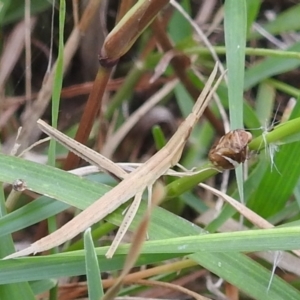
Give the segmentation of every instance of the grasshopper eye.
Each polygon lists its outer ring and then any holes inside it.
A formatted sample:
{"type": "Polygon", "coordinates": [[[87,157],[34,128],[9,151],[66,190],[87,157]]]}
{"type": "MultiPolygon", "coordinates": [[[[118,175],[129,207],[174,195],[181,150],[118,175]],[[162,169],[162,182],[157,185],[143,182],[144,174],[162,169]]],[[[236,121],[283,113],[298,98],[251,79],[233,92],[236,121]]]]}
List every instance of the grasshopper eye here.
{"type": "Polygon", "coordinates": [[[220,138],[220,140],[214,144],[210,150],[208,155],[209,159],[217,168],[221,170],[232,169],[236,168],[239,164],[245,162],[248,156],[248,145],[252,138],[252,134],[246,131],[241,129],[237,129],[229,132],[220,138]]]}

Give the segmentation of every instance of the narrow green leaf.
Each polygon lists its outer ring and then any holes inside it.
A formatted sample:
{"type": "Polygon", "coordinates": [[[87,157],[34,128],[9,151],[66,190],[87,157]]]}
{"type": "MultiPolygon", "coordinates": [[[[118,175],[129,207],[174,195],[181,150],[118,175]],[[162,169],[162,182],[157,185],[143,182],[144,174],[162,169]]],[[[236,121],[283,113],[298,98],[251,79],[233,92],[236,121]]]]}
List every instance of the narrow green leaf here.
{"type": "Polygon", "coordinates": [[[188,116],[190,113],[194,104],[193,100],[190,95],[186,90],[182,84],[180,83],[175,87],[174,92],[176,96],[177,103],[184,118],[188,116]]]}
{"type": "MultiPolygon", "coordinates": [[[[198,252],[228,252],[232,251],[241,252],[269,251],[274,250],[295,250],[300,249],[300,241],[297,237],[300,233],[300,226],[294,226],[292,227],[286,227],[270,229],[263,229],[243,231],[218,233],[212,234],[205,234],[192,236],[180,237],[145,242],[141,252],[144,253],[180,253],[184,254],[198,252]]],[[[117,252],[123,254],[128,245],[120,246],[117,252]]]]}
{"type": "MultiPolygon", "coordinates": [[[[34,300],[35,298],[33,293],[25,278],[24,282],[16,283],[0,284],[0,292],[1,300],[5,300],[18,299],[23,300],[30,299],[34,300]]],[[[14,246],[13,241],[11,235],[5,235],[0,238],[0,256],[1,258],[13,252],[14,252],[14,246]]],[[[0,220],[6,215],[5,198],[3,187],[1,182],[0,184],[0,220]]]]}
{"type": "Polygon", "coordinates": [[[163,132],[160,126],[158,125],[154,125],[152,129],[152,133],[155,143],[157,151],[158,150],[159,150],[165,146],[166,142],[166,140],[163,132]]]}
{"type": "Polygon", "coordinates": [[[275,89],[271,86],[266,83],[261,83],[258,88],[258,91],[256,99],[256,112],[257,116],[259,119],[262,126],[266,127],[266,125],[269,126],[269,121],[272,115],[275,99],[275,89]]]}
{"type": "MultiPolygon", "coordinates": [[[[186,37],[191,35],[192,31],[192,29],[190,25],[187,21],[182,15],[181,13],[176,10],[175,10],[170,21],[168,25],[168,32],[169,32],[174,43],[177,43],[186,38],[186,37]],[[177,25],[180,24],[180,26],[177,25]]],[[[189,13],[189,15],[191,11],[191,7],[190,0],[183,0],[182,2],[181,0],[181,5],[185,11],[189,13]]]]}
{"type": "MultiPolygon", "coordinates": [[[[0,260],[0,266],[1,270],[0,275],[0,280],[1,284],[15,283],[22,282],[26,280],[30,281],[55,278],[84,275],[86,272],[84,256],[84,252],[82,250],[78,255],[78,251],[66,253],[65,255],[57,254],[41,257],[33,257],[21,258],[17,260],[0,260]]],[[[109,272],[122,269],[126,255],[115,255],[112,259],[108,259],[103,255],[97,257],[102,272],[109,272]]],[[[173,255],[163,254],[157,255],[153,254],[143,255],[137,261],[136,266],[151,264],[155,264],[165,260],[177,258],[178,254],[173,255]]],[[[14,298],[18,300],[22,298],[14,298]]]]}
{"type": "Polygon", "coordinates": [[[86,266],[86,270],[88,289],[89,299],[92,300],[97,300],[102,299],[103,294],[104,295],[103,291],[102,282],[100,274],[100,269],[98,265],[98,261],[94,246],[90,228],[89,228],[85,231],[84,236],[85,259],[86,266]]]}
{"type": "MultiPolygon", "coordinates": [[[[55,72],[54,77],[52,97],[52,126],[57,129],[57,124],[59,108],[60,98],[63,80],[63,76],[64,74],[63,70],[64,60],[64,27],[65,23],[66,5],[65,0],[60,0],[59,11],[59,34],[58,51],[58,55],[57,59],[55,72]]],[[[50,143],[48,157],[48,163],[53,166],[55,166],[56,154],[56,141],[51,138],[50,143]]]]}
{"type": "Polygon", "coordinates": [[[79,177],[62,170],[48,166],[24,160],[20,158],[8,156],[0,153],[0,181],[11,183],[19,178],[24,180],[28,188],[29,189],[41,194],[47,195],[52,198],[59,200],[79,208],[83,209],[100,197],[109,190],[109,187],[102,184],[92,182],[84,178],[79,177]]]}
{"type": "MultiPolygon", "coordinates": [[[[228,91],[229,105],[230,127],[231,130],[242,128],[244,124],[243,119],[243,93],[244,79],[245,57],[247,16],[245,0],[235,1],[237,0],[227,0],[225,3],[224,21],[225,35],[226,59],[228,71],[228,91]]],[[[243,168],[240,164],[235,170],[236,177],[240,201],[244,204],[243,172],[243,168]]]]}
{"type": "Polygon", "coordinates": [[[224,16],[225,34],[226,58],[228,73],[228,93],[229,103],[230,125],[231,129],[243,128],[243,96],[244,76],[245,56],[246,34],[246,26],[247,22],[246,9],[246,4],[244,0],[237,1],[235,0],[227,0],[225,3],[225,12],[224,16]]]}
{"type": "MultiPolygon", "coordinates": [[[[300,11],[300,4],[296,4],[298,5],[293,5],[288,9],[278,14],[274,20],[269,22],[263,26],[264,29],[271,34],[275,35],[280,34],[291,31],[296,31],[300,29],[299,19],[300,11]]],[[[252,39],[253,39],[257,38],[261,36],[258,32],[254,32],[248,37],[252,39]]]]}
{"type": "Polygon", "coordinates": [[[274,277],[270,289],[267,288],[271,277],[270,272],[248,257],[239,253],[233,253],[228,255],[225,253],[218,253],[218,258],[214,254],[205,252],[204,255],[191,255],[190,257],[206,268],[210,269],[215,274],[223,278],[234,286],[238,286],[241,290],[252,298],[258,300],[284,300],[282,299],[297,300],[300,296],[299,291],[289,285],[277,276],[274,277]],[[237,272],[236,266],[239,266],[239,271],[237,272]]]}
{"type": "MultiPolygon", "coordinates": [[[[296,68],[300,66],[300,60],[295,58],[294,59],[290,58],[282,57],[270,57],[259,63],[247,69],[245,76],[245,80],[244,89],[247,90],[256,85],[263,80],[276,75],[287,72],[296,68]]],[[[283,52],[292,51],[300,52],[300,41],[283,52]]]]}
{"type": "Polygon", "coordinates": [[[251,32],[251,28],[253,23],[256,19],[259,12],[259,10],[261,6],[261,1],[259,0],[247,0],[246,3],[247,7],[246,12],[247,10],[247,33],[251,32]]]}
{"type": "Polygon", "coordinates": [[[30,281],[29,283],[31,288],[35,295],[37,295],[46,292],[51,289],[55,287],[57,284],[57,280],[51,279],[47,279],[49,280],[30,281]]]}
{"type": "Polygon", "coordinates": [[[16,210],[6,215],[0,219],[0,237],[14,232],[25,228],[44,220],[49,217],[57,214],[70,207],[70,206],[62,202],[43,196],[16,210]]]}

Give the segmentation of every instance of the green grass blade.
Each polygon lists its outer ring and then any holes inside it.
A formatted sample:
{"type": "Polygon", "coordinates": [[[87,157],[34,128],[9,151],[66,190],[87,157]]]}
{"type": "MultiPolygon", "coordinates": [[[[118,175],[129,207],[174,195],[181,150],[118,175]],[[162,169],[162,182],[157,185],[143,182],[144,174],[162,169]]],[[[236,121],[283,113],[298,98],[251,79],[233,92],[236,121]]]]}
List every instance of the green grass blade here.
{"type": "MultiPolygon", "coordinates": [[[[295,58],[289,58],[282,56],[284,57],[270,57],[259,63],[258,63],[250,68],[248,68],[245,74],[245,80],[244,89],[247,90],[256,85],[265,79],[283,73],[290,71],[300,66],[300,60],[295,58]]],[[[286,50],[281,52],[285,53],[289,51],[300,51],[300,41],[286,50]]]]}
{"type": "Polygon", "coordinates": [[[94,201],[100,197],[109,190],[109,187],[101,184],[92,182],[88,180],[71,174],[53,167],[42,165],[19,158],[0,154],[0,169],[6,172],[0,172],[0,181],[11,183],[18,178],[22,178],[25,182],[28,188],[38,193],[47,195],[52,198],[59,200],[79,208],[84,209],[94,201]]]}
{"type": "MultiPolygon", "coordinates": [[[[59,11],[59,35],[58,50],[58,54],[55,72],[54,77],[52,97],[52,126],[57,129],[57,125],[59,109],[60,98],[62,87],[63,79],[64,49],[64,29],[66,9],[66,5],[65,0],[60,0],[59,11]]],[[[53,166],[55,166],[56,154],[56,141],[51,138],[50,143],[48,157],[48,163],[53,166]]]]}
{"type": "Polygon", "coordinates": [[[49,280],[30,281],[29,283],[30,287],[34,293],[36,295],[44,293],[53,288],[57,285],[57,280],[51,279],[47,279],[49,280]]]}
{"type": "Polygon", "coordinates": [[[256,114],[259,119],[262,126],[264,127],[269,125],[269,121],[272,116],[275,98],[275,90],[273,87],[266,83],[261,83],[258,88],[258,91],[256,99],[256,114]]]}
{"type": "MultiPolygon", "coordinates": [[[[224,18],[225,36],[226,58],[228,73],[228,90],[229,106],[230,126],[231,130],[236,129],[243,128],[243,95],[244,77],[245,59],[246,33],[247,21],[246,2],[243,0],[238,1],[232,0],[227,0],[225,3],[225,13],[224,18]]],[[[235,169],[237,183],[239,191],[240,201],[244,204],[243,174],[242,164],[235,169]]]]}
{"type": "MultiPolygon", "coordinates": [[[[186,37],[191,35],[192,31],[192,29],[190,25],[187,21],[182,15],[181,13],[176,10],[175,10],[170,21],[168,25],[168,31],[170,34],[172,39],[176,44],[186,38],[186,37]],[[180,26],[177,25],[180,24],[180,26]]],[[[182,0],[180,4],[184,10],[190,14],[191,10],[191,5],[190,0],[182,0]]]]}
{"type": "MultiPolygon", "coordinates": [[[[65,0],[59,0],[59,33],[58,50],[58,54],[53,82],[52,101],[51,103],[52,107],[52,126],[57,129],[58,115],[59,111],[60,97],[62,88],[64,71],[64,30],[66,10],[66,4],[65,0]]],[[[48,151],[48,164],[55,167],[56,159],[56,141],[53,139],[51,139],[48,151]]],[[[48,225],[48,230],[50,233],[55,231],[57,229],[56,218],[54,217],[49,217],[47,221],[48,225]]],[[[57,288],[50,289],[50,300],[55,300],[57,297],[57,288]]],[[[54,253],[59,252],[57,247],[51,250],[54,253]]]]}
{"type": "Polygon", "coordinates": [[[55,215],[70,207],[70,206],[62,202],[43,196],[42,196],[26,205],[8,214],[0,219],[0,226],[1,230],[0,233],[0,237],[28,227],[54,215],[55,215]]]}
{"type": "Polygon", "coordinates": [[[166,139],[163,131],[159,125],[156,125],[152,127],[152,134],[157,151],[158,150],[162,149],[165,145],[166,143],[166,139]]]}
{"type": "Polygon", "coordinates": [[[252,298],[258,300],[274,300],[291,299],[295,300],[299,298],[300,294],[296,289],[289,285],[280,278],[276,276],[273,279],[271,287],[269,290],[267,289],[270,279],[270,272],[248,257],[240,253],[234,253],[228,254],[224,253],[220,253],[216,256],[212,253],[204,253],[191,255],[190,257],[204,267],[210,269],[215,274],[223,278],[234,286],[238,287],[252,298]],[[235,269],[238,265],[239,270],[235,269]]]}
{"type": "Polygon", "coordinates": [[[225,13],[224,17],[225,33],[226,59],[228,71],[228,89],[229,105],[230,123],[231,129],[243,128],[243,95],[244,77],[245,55],[246,33],[246,26],[247,22],[246,11],[246,4],[244,0],[239,1],[231,0],[227,0],[225,3],[225,13]]]}
{"type": "MultiPolygon", "coordinates": [[[[25,282],[4,284],[0,284],[0,292],[1,300],[7,300],[16,299],[27,300],[25,299],[31,300],[35,299],[34,295],[28,283],[24,281],[25,282]]],[[[0,258],[4,257],[10,253],[14,252],[14,246],[12,238],[10,235],[5,235],[0,238],[0,258]]],[[[5,199],[4,192],[2,184],[0,184],[0,221],[6,214],[5,199]]]]}
{"type": "MultiPolygon", "coordinates": [[[[16,260],[0,260],[0,266],[1,270],[0,275],[0,280],[1,284],[21,282],[25,280],[39,280],[52,278],[56,278],[85,275],[86,271],[85,266],[84,253],[83,251],[79,252],[69,252],[68,255],[57,254],[45,257],[33,257],[23,258],[16,260]]],[[[115,255],[112,259],[108,259],[103,255],[98,257],[99,264],[102,272],[109,272],[122,269],[126,255],[115,255]]],[[[159,255],[150,254],[148,255],[141,255],[136,264],[138,266],[157,263],[166,260],[178,257],[178,255],[157,254],[159,255]]]]}
{"type": "MultiPolygon", "coordinates": [[[[273,35],[281,34],[285,32],[295,31],[300,29],[299,19],[300,11],[300,4],[296,5],[293,5],[288,9],[278,14],[274,20],[267,23],[263,28],[273,35]]],[[[260,34],[258,32],[254,32],[249,36],[251,39],[260,37],[260,34]]]]}
{"type": "Polygon", "coordinates": [[[84,236],[85,258],[87,279],[89,299],[92,300],[97,300],[102,299],[103,294],[104,295],[103,291],[102,282],[100,274],[100,270],[98,265],[98,261],[94,246],[93,240],[91,234],[91,229],[89,228],[85,231],[84,236]]]}
{"type": "Polygon", "coordinates": [[[247,0],[246,2],[247,10],[246,8],[247,14],[247,33],[251,32],[251,28],[253,23],[256,19],[260,9],[261,5],[261,1],[259,0],[247,0]]]}
{"type": "Polygon", "coordinates": [[[177,85],[174,90],[174,93],[176,96],[177,103],[184,118],[186,118],[190,113],[193,107],[194,102],[190,95],[186,90],[182,84],[181,83],[177,85]]]}
{"type": "MultiPolygon", "coordinates": [[[[178,253],[184,254],[193,253],[198,251],[209,252],[232,252],[230,251],[243,252],[270,251],[275,250],[296,250],[300,248],[300,239],[296,238],[300,235],[300,226],[294,226],[292,227],[285,227],[270,229],[262,229],[242,231],[210,234],[205,234],[192,236],[180,237],[165,239],[145,242],[141,252],[144,253],[167,253],[171,254],[178,253]]],[[[128,250],[129,245],[124,246],[120,246],[117,252],[122,254],[128,250]]]]}

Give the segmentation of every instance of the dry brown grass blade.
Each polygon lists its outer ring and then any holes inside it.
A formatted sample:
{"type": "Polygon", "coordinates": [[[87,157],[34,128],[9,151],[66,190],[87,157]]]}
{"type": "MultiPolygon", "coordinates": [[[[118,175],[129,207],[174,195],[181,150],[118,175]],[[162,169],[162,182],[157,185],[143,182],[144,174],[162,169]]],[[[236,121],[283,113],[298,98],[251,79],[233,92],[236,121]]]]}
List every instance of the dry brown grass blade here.
{"type": "MultiPolygon", "coordinates": [[[[180,270],[198,265],[197,263],[188,259],[173,262],[155,267],[146,269],[141,269],[140,271],[128,274],[124,279],[124,284],[130,284],[149,277],[166,273],[175,272],[180,270]]],[[[87,282],[75,282],[73,283],[69,283],[63,284],[59,286],[59,299],[76,299],[81,296],[86,295],[88,290],[87,286],[87,282]]],[[[106,289],[110,288],[115,283],[117,279],[113,278],[103,279],[102,282],[103,288],[106,289]]],[[[199,274],[197,277],[194,272],[192,276],[184,277],[184,283],[190,282],[190,279],[195,280],[195,278],[199,278],[199,274]]],[[[177,285],[182,283],[182,279],[178,284],[178,280],[175,281],[177,285]]],[[[202,270],[201,273],[206,273],[206,271],[202,270]]],[[[131,299],[136,299],[135,297],[131,299]]]]}
{"type": "MultiPolygon", "coordinates": [[[[161,265],[154,267],[146,269],[140,270],[140,271],[128,274],[125,278],[124,281],[135,281],[163,274],[165,273],[178,272],[186,268],[188,268],[199,265],[197,263],[189,259],[185,259],[180,261],[172,262],[168,263],[170,264],[161,265]]],[[[116,279],[112,278],[108,279],[104,279],[103,282],[103,288],[107,288],[111,287],[115,283],[116,279]]]]}
{"type": "MultiPolygon", "coordinates": [[[[153,280],[138,280],[140,279],[134,280],[125,278],[123,283],[126,285],[133,284],[137,284],[145,286],[149,286],[155,288],[163,288],[168,289],[172,292],[179,292],[195,299],[200,300],[209,300],[212,298],[207,298],[200,295],[188,289],[183,287],[178,284],[162,282],[153,280]]],[[[87,294],[87,282],[76,282],[72,283],[64,284],[59,287],[59,292],[60,300],[67,300],[80,299],[78,298],[87,294]]],[[[118,300],[166,300],[170,299],[161,295],[161,297],[157,296],[152,296],[151,298],[147,297],[132,297],[128,296],[122,297],[117,297],[113,299],[118,300]]],[[[109,280],[102,280],[103,286],[109,280]]],[[[115,281],[114,279],[109,281],[115,281]]]]}
{"type": "Polygon", "coordinates": [[[127,173],[115,163],[108,159],[106,157],[71,138],[65,135],[56,129],[52,127],[42,120],[38,120],[38,124],[39,128],[49,136],[66,147],[68,149],[78,156],[92,165],[114,175],[119,178],[123,179],[126,177],[127,173]]]}
{"type": "MultiPolygon", "coordinates": [[[[202,183],[198,184],[207,190],[211,191],[213,194],[223,199],[239,212],[242,215],[253,224],[258,227],[264,229],[269,229],[274,227],[274,225],[270,223],[266,220],[248,208],[243,204],[237,201],[231,197],[223,193],[218,190],[207,185],[202,183]]],[[[293,250],[292,252],[298,256],[300,256],[300,250],[293,250]]]]}
{"type": "Polygon", "coordinates": [[[141,285],[161,287],[173,290],[174,291],[180,292],[187,295],[187,296],[192,297],[197,300],[211,300],[211,298],[208,298],[200,295],[186,288],[179,285],[166,282],[164,282],[153,280],[139,280],[130,282],[130,281],[125,280],[124,283],[129,284],[137,284],[141,285]]]}

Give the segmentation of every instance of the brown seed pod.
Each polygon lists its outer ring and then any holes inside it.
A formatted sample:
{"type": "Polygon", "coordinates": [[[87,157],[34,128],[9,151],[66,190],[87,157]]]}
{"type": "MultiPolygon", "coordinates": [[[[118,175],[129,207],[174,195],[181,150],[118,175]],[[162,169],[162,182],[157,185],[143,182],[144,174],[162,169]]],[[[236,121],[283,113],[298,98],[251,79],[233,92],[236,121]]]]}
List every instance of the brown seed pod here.
{"type": "Polygon", "coordinates": [[[208,156],[210,161],[219,169],[223,170],[228,169],[232,169],[236,168],[239,164],[244,162],[247,158],[248,150],[248,145],[252,138],[252,134],[246,131],[241,129],[237,129],[229,132],[223,136],[221,138],[218,142],[213,145],[209,152],[208,156]]]}

